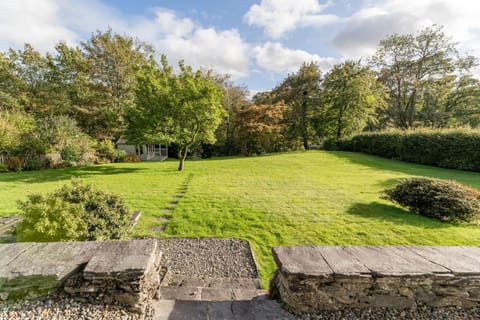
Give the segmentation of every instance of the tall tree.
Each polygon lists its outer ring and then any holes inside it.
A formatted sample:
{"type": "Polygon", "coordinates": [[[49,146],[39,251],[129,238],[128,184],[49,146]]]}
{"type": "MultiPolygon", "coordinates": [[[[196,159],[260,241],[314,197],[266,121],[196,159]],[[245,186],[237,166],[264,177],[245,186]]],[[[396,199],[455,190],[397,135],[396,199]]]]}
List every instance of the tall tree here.
{"type": "Polygon", "coordinates": [[[223,96],[223,92],[211,74],[200,71],[196,71],[182,62],[179,63],[180,72],[176,75],[168,64],[164,55],[160,66],[153,61],[141,68],[137,75],[136,100],[137,107],[129,110],[128,119],[127,140],[136,143],[176,143],[179,147],[178,152],[179,166],[177,170],[182,171],[184,167],[184,162],[189,151],[196,143],[215,143],[215,132],[221,121],[224,111],[221,105],[221,100],[223,96]]]}
{"type": "Polygon", "coordinates": [[[424,126],[441,128],[461,126],[467,126],[476,127],[479,125],[480,113],[480,81],[469,75],[456,76],[458,75],[449,75],[442,78],[430,80],[426,85],[419,102],[419,112],[418,117],[424,126]]]}
{"type": "Polygon", "coordinates": [[[226,115],[217,129],[216,132],[217,145],[221,153],[225,155],[234,155],[236,151],[235,138],[236,122],[237,116],[241,109],[249,105],[248,96],[249,93],[246,87],[238,86],[229,81],[225,81],[220,84],[224,93],[223,98],[221,103],[226,115]]]}
{"type": "Polygon", "coordinates": [[[235,130],[236,145],[242,155],[258,154],[268,152],[276,152],[280,151],[283,144],[283,133],[285,125],[283,121],[286,107],[282,102],[277,104],[251,105],[238,110],[236,118],[236,132],[235,130]]]}
{"type": "Polygon", "coordinates": [[[376,110],[380,108],[384,108],[386,104],[386,96],[384,87],[378,83],[374,72],[367,67],[361,66],[359,62],[347,61],[343,63],[335,65],[331,71],[327,73],[323,82],[323,90],[322,95],[323,109],[317,116],[317,130],[321,136],[332,136],[339,138],[360,131],[366,126],[368,122],[375,121],[376,110]]]}
{"type": "Polygon", "coordinates": [[[19,76],[17,71],[17,67],[8,54],[0,53],[0,110],[20,110],[22,106],[23,96],[24,98],[24,93],[22,89],[24,84],[22,80],[19,76]]]}
{"type": "Polygon", "coordinates": [[[29,44],[25,44],[24,48],[19,50],[9,49],[9,61],[13,62],[17,88],[16,90],[20,97],[19,101],[26,111],[39,115],[48,110],[51,101],[48,92],[48,88],[49,84],[47,78],[49,62],[52,58],[49,54],[45,56],[38,52],[29,44]]]}
{"type": "Polygon", "coordinates": [[[417,118],[421,96],[428,84],[434,79],[438,79],[470,69],[476,63],[472,57],[459,58],[454,42],[443,33],[441,26],[433,26],[422,30],[416,35],[409,34],[405,35],[396,34],[388,37],[380,42],[379,48],[371,61],[373,66],[379,69],[381,81],[388,87],[390,97],[389,112],[396,126],[406,129],[413,127],[417,118]]]}
{"type": "Polygon", "coordinates": [[[321,72],[319,66],[313,62],[308,63],[304,63],[296,73],[288,75],[272,92],[273,97],[272,102],[284,101],[289,108],[285,118],[289,135],[293,139],[300,138],[305,150],[309,149],[310,139],[314,131],[312,130],[313,124],[313,118],[320,108],[321,78],[321,72]]]}
{"type": "Polygon", "coordinates": [[[125,128],[125,114],[128,109],[135,107],[135,95],[136,69],[147,63],[153,54],[153,48],[131,37],[115,33],[110,29],[105,32],[96,31],[87,42],[82,42],[81,48],[70,48],[61,44],[57,46],[58,55],[57,59],[57,74],[65,79],[74,109],[73,115],[81,127],[92,136],[98,139],[105,139],[116,140],[122,135],[125,128]]]}

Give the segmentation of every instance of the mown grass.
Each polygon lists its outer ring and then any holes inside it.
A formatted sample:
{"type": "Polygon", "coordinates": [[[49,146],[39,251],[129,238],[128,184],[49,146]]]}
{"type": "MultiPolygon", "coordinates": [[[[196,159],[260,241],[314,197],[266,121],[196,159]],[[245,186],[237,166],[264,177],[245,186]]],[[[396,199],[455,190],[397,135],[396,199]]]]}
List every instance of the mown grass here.
{"type": "Polygon", "coordinates": [[[305,244],[354,245],[367,244],[480,245],[480,225],[449,224],[413,214],[380,197],[383,189],[394,185],[399,179],[411,176],[425,176],[455,180],[480,189],[480,174],[411,164],[360,154],[341,152],[309,151],[248,158],[223,158],[207,160],[187,161],[184,173],[176,172],[177,163],[173,161],[150,163],[125,163],[32,172],[0,174],[0,215],[17,214],[16,201],[23,199],[29,192],[47,192],[65,183],[72,176],[80,177],[105,189],[123,195],[131,209],[141,210],[144,214],[134,231],[134,236],[189,237],[234,237],[248,240],[252,245],[265,286],[276,267],[270,254],[272,246],[305,244]],[[172,211],[164,211],[189,175],[193,176],[186,192],[172,211]],[[156,217],[169,216],[165,231],[160,234],[148,230],[164,222],[158,222],[156,217]]]}

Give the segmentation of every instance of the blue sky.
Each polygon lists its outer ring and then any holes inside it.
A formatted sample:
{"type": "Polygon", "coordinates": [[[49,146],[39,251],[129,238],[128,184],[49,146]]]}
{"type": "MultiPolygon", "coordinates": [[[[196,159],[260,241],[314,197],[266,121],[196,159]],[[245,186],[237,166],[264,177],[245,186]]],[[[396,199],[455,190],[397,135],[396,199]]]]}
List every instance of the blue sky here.
{"type": "Polygon", "coordinates": [[[364,59],[374,52],[379,40],[392,33],[410,33],[427,26],[438,24],[445,26],[445,32],[457,41],[459,50],[480,57],[480,2],[473,0],[289,0],[227,0],[219,1],[179,0],[175,1],[167,0],[0,0],[0,50],[22,47],[26,41],[42,52],[51,51],[57,41],[62,40],[72,45],[77,45],[97,29],[104,30],[108,27],[119,33],[132,35],[153,44],[159,53],[165,53],[172,64],[181,58],[194,67],[212,68],[222,73],[229,73],[236,83],[247,85],[253,93],[270,89],[280,82],[287,74],[296,71],[303,61],[316,61],[325,72],[334,64],[346,59],[364,59]]]}

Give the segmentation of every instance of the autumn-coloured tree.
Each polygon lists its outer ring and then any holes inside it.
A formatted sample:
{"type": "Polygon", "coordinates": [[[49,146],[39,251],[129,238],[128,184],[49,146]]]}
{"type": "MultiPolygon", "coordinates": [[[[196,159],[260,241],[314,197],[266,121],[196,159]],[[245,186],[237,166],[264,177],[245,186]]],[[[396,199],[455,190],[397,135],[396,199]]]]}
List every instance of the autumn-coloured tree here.
{"type": "Polygon", "coordinates": [[[282,133],[285,127],[283,121],[286,108],[282,101],[276,104],[252,105],[239,111],[236,117],[236,144],[241,154],[246,155],[256,154],[270,152],[280,151],[282,144],[283,137],[282,133]]]}

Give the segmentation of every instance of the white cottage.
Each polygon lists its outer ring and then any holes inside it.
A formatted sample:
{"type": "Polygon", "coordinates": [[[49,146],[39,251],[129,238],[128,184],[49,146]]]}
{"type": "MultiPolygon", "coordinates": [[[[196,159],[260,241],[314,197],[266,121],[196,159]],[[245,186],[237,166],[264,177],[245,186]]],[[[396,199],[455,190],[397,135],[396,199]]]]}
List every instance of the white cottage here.
{"type": "Polygon", "coordinates": [[[156,144],[147,144],[135,146],[135,145],[128,144],[126,140],[120,137],[116,144],[118,150],[124,150],[127,154],[132,155],[138,155],[142,161],[162,161],[168,158],[168,146],[164,146],[156,144]]]}

